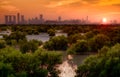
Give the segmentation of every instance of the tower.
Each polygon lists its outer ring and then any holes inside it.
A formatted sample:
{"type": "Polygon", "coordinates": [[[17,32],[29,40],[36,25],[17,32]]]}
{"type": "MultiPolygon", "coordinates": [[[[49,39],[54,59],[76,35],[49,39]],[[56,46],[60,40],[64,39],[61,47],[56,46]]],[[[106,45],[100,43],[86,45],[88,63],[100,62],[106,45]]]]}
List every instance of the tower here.
{"type": "Polygon", "coordinates": [[[23,23],[25,22],[24,15],[21,15],[21,24],[25,24],[23,23]]]}
{"type": "Polygon", "coordinates": [[[17,24],[20,24],[20,13],[17,13],[17,24]]]}
{"type": "Polygon", "coordinates": [[[16,24],[16,17],[17,16],[13,15],[13,24],[16,24]]]}
{"type": "Polygon", "coordinates": [[[42,14],[40,14],[40,24],[44,22],[44,19],[42,14]]]}
{"type": "Polygon", "coordinates": [[[7,23],[12,24],[12,17],[13,16],[9,15],[9,22],[7,23]]]}
{"type": "Polygon", "coordinates": [[[8,24],[9,20],[9,16],[7,15],[5,15],[5,24],[8,24]]]}
{"type": "Polygon", "coordinates": [[[59,22],[61,22],[61,16],[59,16],[58,19],[59,22]]]}
{"type": "Polygon", "coordinates": [[[43,18],[43,15],[41,13],[40,15],[40,20],[44,19],[43,18]]]}
{"type": "Polygon", "coordinates": [[[86,22],[88,22],[88,15],[86,18],[86,22]]]}

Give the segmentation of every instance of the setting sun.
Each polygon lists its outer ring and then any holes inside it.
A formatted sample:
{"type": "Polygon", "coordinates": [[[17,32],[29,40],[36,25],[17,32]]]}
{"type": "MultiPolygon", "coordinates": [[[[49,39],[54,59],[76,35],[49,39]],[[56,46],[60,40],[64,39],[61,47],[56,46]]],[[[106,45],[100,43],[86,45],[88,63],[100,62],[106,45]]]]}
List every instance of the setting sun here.
{"type": "Polygon", "coordinates": [[[103,23],[107,23],[107,18],[103,18],[102,21],[103,23]]]}

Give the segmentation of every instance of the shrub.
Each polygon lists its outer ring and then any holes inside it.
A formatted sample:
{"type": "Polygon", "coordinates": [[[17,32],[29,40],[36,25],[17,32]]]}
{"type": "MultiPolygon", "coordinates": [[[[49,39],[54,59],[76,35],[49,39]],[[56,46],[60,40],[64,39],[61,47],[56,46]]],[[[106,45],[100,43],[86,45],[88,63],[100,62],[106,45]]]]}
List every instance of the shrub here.
{"type": "Polygon", "coordinates": [[[85,60],[83,64],[79,66],[76,72],[77,73],[76,77],[84,77],[82,76],[89,77],[119,77],[120,75],[120,68],[119,70],[120,66],[120,44],[116,44],[116,45],[110,48],[106,47],[102,48],[99,52],[99,53],[93,56],[91,56],[86,59],[85,60]]]}
{"type": "Polygon", "coordinates": [[[99,34],[93,37],[93,38],[89,40],[89,45],[91,49],[92,52],[96,52],[104,46],[110,46],[110,42],[111,44],[110,40],[111,39],[107,36],[103,34],[99,34]]]}
{"type": "Polygon", "coordinates": [[[86,40],[79,40],[79,41],[71,46],[67,51],[69,54],[78,53],[83,53],[81,52],[85,53],[83,52],[88,52],[90,49],[88,44],[86,40]]]}
{"type": "Polygon", "coordinates": [[[50,29],[46,32],[50,35],[48,36],[55,36],[55,30],[53,29],[50,29]]]}
{"type": "Polygon", "coordinates": [[[39,42],[35,40],[30,40],[32,41],[26,42],[20,45],[20,49],[22,53],[31,52],[33,52],[38,49],[39,43],[39,42]]]}
{"type": "Polygon", "coordinates": [[[43,47],[46,49],[51,50],[66,50],[67,48],[67,44],[68,42],[66,37],[64,36],[55,36],[57,37],[52,37],[50,40],[45,43],[43,47]]]}
{"type": "Polygon", "coordinates": [[[6,42],[4,40],[0,40],[0,49],[7,47],[6,46],[6,42]]]}

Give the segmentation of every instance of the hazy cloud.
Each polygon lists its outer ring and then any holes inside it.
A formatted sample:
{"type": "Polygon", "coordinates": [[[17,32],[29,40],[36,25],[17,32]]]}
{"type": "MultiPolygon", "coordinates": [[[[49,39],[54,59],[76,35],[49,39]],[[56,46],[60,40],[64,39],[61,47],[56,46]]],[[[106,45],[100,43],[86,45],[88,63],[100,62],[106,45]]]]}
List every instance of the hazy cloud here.
{"type": "Polygon", "coordinates": [[[19,9],[14,6],[10,5],[2,5],[1,7],[0,5],[1,9],[3,9],[11,12],[15,11],[19,11],[19,9]]]}
{"type": "Polygon", "coordinates": [[[98,3],[102,0],[81,0],[87,3],[94,4],[98,3]]]}
{"type": "Polygon", "coordinates": [[[112,4],[112,6],[120,7],[120,3],[118,4],[112,4]]]}
{"type": "Polygon", "coordinates": [[[50,8],[59,7],[66,6],[75,7],[79,7],[83,5],[95,5],[100,3],[102,1],[100,0],[59,0],[61,1],[55,0],[48,0],[50,1],[46,0],[44,1],[48,1],[48,4],[45,6],[50,8]]]}
{"type": "Polygon", "coordinates": [[[48,7],[58,7],[68,5],[74,3],[79,1],[77,0],[73,0],[75,1],[71,0],[65,0],[57,1],[59,0],[54,0],[50,2],[49,3],[47,6],[48,7]]]}
{"type": "Polygon", "coordinates": [[[0,5],[5,5],[11,3],[8,1],[0,1],[0,5]]]}
{"type": "Polygon", "coordinates": [[[5,0],[7,1],[3,1],[1,0],[0,3],[0,8],[1,10],[5,10],[10,12],[19,11],[19,9],[13,5],[11,5],[10,1],[5,0]]]}

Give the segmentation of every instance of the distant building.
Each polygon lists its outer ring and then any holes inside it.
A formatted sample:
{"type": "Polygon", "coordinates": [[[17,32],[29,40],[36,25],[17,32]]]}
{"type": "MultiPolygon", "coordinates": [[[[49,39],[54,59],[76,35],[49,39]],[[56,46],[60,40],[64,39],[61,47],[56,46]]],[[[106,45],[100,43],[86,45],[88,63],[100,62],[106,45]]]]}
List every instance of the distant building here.
{"type": "MultiPolygon", "coordinates": [[[[45,20],[42,13],[41,15],[40,13],[39,17],[35,17],[27,20],[25,20],[25,16],[20,14],[20,13],[15,14],[17,15],[5,15],[5,24],[57,24],[55,25],[59,24],[57,25],[66,24],[89,24],[90,23],[88,17],[87,15],[87,17],[83,19],[84,18],[80,19],[74,19],[66,20],[62,20],[61,16],[58,17],[57,20],[45,20]]],[[[116,23],[115,20],[114,23],[116,23]]]]}
{"type": "Polygon", "coordinates": [[[20,13],[17,13],[17,15],[5,15],[5,24],[27,24],[27,22],[25,20],[24,15],[20,15],[20,13]]]}
{"type": "Polygon", "coordinates": [[[39,22],[41,25],[44,21],[43,15],[41,13],[39,22]]]}
{"type": "Polygon", "coordinates": [[[20,24],[25,24],[25,20],[24,15],[21,15],[21,19],[20,24]]]}
{"type": "Polygon", "coordinates": [[[13,15],[13,24],[16,24],[16,17],[17,16],[13,15]]]}
{"type": "Polygon", "coordinates": [[[61,16],[59,16],[58,19],[59,22],[61,22],[61,16]]]}
{"type": "Polygon", "coordinates": [[[13,16],[9,15],[9,24],[12,24],[12,17],[13,16]]]}
{"type": "Polygon", "coordinates": [[[17,13],[17,24],[20,24],[20,13],[17,13]]]}
{"type": "Polygon", "coordinates": [[[5,24],[8,24],[9,20],[9,16],[7,15],[5,15],[5,24]]]}

